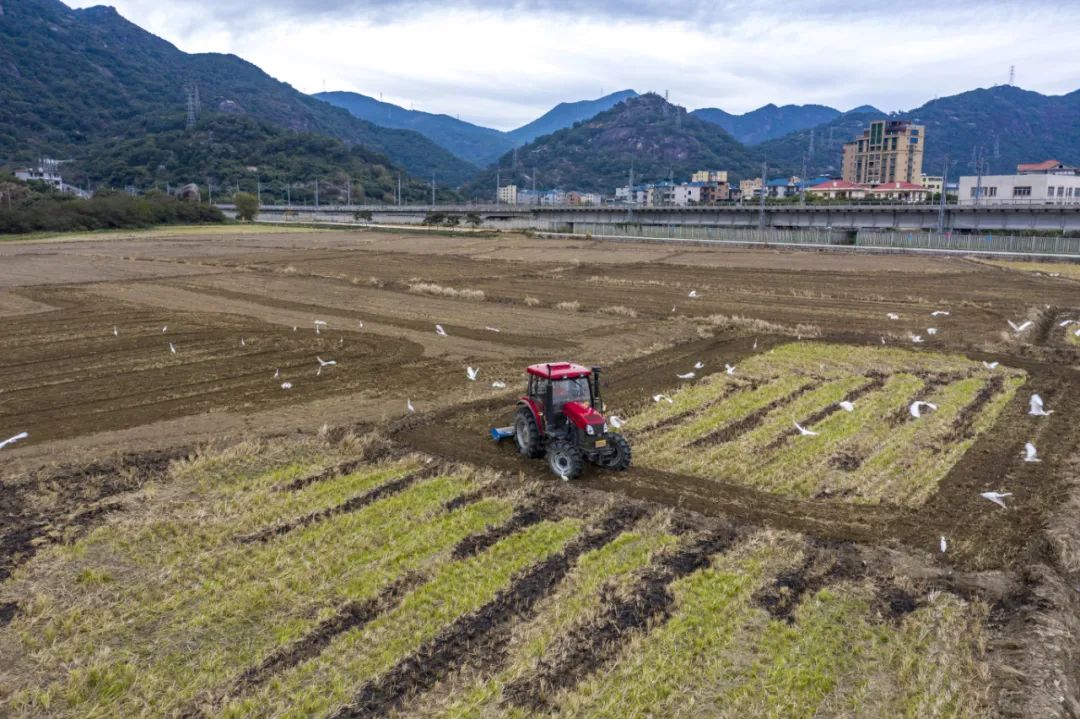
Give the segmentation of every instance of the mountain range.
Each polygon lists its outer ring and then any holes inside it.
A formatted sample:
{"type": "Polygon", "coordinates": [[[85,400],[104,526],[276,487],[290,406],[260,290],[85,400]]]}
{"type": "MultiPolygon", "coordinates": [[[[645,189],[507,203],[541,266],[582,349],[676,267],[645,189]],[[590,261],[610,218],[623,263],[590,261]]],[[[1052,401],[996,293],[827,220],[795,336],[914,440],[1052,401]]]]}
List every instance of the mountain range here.
{"type": "Polygon", "coordinates": [[[634,90],[624,90],[593,100],[560,103],[539,118],[517,129],[505,132],[472,124],[444,114],[436,114],[404,108],[357,93],[347,92],[332,92],[316,93],[314,97],[344,109],[359,118],[384,127],[414,130],[459,157],[479,167],[486,167],[507,151],[547,134],[590,118],[624,100],[638,95],[634,90]]]}
{"type": "Polygon", "coordinates": [[[408,110],[355,93],[304,94],[235,56],[212,53],[189,54],[129,22],[108,6],[74,10],[57,0],[0,0],[0,167],[30,163],[44,155],[73,161],[64,172],[94,183],[148,185],[210,179],[223,186],[253,180],[304,182],[337,177],[339,187],[352,177],[360,194],[372,200],[394,195],[399,173],[406,197],[421,193],[433,176],[441,188],[462,188],[477,197],[489,196],[496,174],[521,185],[609,192],[624,183],[632,166],[638,180],[683,179],[695,169],[728,169],[734,179],[759,174],[762,161],[773,175],[839,173],[842,144],[858,136],[874,118],[907,119],[927,126],[924,172],[938,175],[947,155],[952,164],[951,176],[974,171],[973,157],[982,157],[989,172],[1011,172],[1017,163],[1054,158],[1075,165],[1080,159],[1080,91],[1053,97],[1005,85],[939,98],[911,111],[887,114],[867,105],[844,112],[821,105],[768,105],[738,116],[713,107],[688,112],[656,95],[624,90],[593,100],[561,103],[535,121],[505,133],[444,115],[408,110]],[[189,102],[198,109],[193,127],[185,120],[189,102]]]}
{"type": "Polygon", "coordinates": [[[560,187],[608,193],[616,186],[627,184],[631,167],[638,179],[653,180],[671,177],[681,179],[698,169],[726,169],[741,177],[753,173],[756,161],[752,151],[723,130],[652,93],[629,98],[592,118],[539,138],[503,156],[495,166],[480,174],[471,187],[472,194],[480,196],[490,195],[498,172],[502,181],[528,187],[534,184],[539,188],[560,187]]]}
{"type": "Polygon", "coordinates": [[[703,108],[694,110],[691,114],[721,127],[743,144],[755,144],[794,132],[826,123],[842,114],[838,109],[820,105],[787,105],[780,107],[771,103],[752,111],[741,115],[734,115],[717,108],[703,108]]]}
{"type": "Polygon", "coordinates": [[[187,96],[186,87],[195,84],[204,114],[244,114],[294,132],[324,135],[387,156],[386,164],[427,179],[435,172],[441,182],[455,186],[475,175],[476,168],[419,134],[368,123],[278,81],[236,56],[217,54],[189,54],[133,24],[107,6],[75,11],[57,0],[21,0],[3,3],[0,13],[0,163],[29,162],[41,154],[79,159],[100,149],[103,142],[184,127],[187,96]]]}

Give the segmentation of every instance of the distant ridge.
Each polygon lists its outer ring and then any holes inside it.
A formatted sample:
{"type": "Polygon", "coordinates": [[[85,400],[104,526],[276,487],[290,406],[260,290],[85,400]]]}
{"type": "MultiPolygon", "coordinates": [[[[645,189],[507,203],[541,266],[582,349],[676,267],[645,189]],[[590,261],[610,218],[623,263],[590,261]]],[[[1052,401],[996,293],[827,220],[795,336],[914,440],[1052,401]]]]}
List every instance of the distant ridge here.
{"type": "Polygon", "coordinates": [[[638,93],[631,88],[606,95],[594,100],[561,103],[534,121],[506,133],[517,145],[523,145],[539,137],[571,126],[575,123],[590,119],[629,98],[637,97],[638,93]]]}
{"type": "Polygon", "coordinates": [[[184,125],[187,83],[197,81],[203,117],[219,114],[242,114],[290,131],[327,136],[385,155],[394,166],[428,180],[434,171],[447,185],[457,186],[476,172],[475,168],[415,132],[379,127],[300,92],[236,56],[214,53],[188,54],[125,19],[113,9],[101,6],[75,11],[57,0],[21,0],[3,2],[0,18],[0,157],[9,162],[30,162],[42,154],[80,159],[101,149],[102,143],[154,135],[184,125]]]}
{"type": "Polygon", "coordinates": [[[503,132],[462,121],[445,114],[436,114],[415,110],[410,110],[357,93],[337,91],[317,93],[314,97],[346,110],[356,117],[383,127],[412,130],[418,132],[463,160],[479,167],[488,165],[514,146],[514,141],[503,132]]]}
{"type": "Polygon", "coordinates": [[[819,105],[789,105],[779,106],[771,103],[752,111],[741,115],[731,114],[717,108],[704,108],[695,110],[690,114],[720,126],[741,142],[745,144],[755,144],[800,130],[817,126],[827,122],[841,115],[840,111],[830,107],[819,105]]]}
{"type": "MultiPolygon", "coordinates": [[[[500,158],[498,166],[502,183],[531,187],[534,175],[537,188],[558,188],[599,192],[610,194],[617,185],[626,185],[631,166],[638,182],[664,180],[670,176],[684,181],[691,172],[701,169],[725,169],[744,176],[754,170],[752,153],[720,127],[689,114],[684,108],[669,103],[658,95],[650,93],[629,98],[594,117],[537,139],[500,158]]],[[[495,179],[495,168],[489,168],[466,190],[474,197],[490,196],[495,179]]]]}

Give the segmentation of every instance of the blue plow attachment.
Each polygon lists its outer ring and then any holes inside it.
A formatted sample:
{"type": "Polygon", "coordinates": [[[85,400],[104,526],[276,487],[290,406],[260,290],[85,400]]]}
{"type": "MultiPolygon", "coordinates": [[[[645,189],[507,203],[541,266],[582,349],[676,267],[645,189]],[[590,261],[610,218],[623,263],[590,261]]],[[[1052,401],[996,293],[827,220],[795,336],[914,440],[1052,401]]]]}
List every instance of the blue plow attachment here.
{"type": "Polygon", "coordinates": [[[497,442],[507,439],[513,438],[514,434],[514,430],[513,427],[497,427],[491,429],[491,437],[497,442]]]}

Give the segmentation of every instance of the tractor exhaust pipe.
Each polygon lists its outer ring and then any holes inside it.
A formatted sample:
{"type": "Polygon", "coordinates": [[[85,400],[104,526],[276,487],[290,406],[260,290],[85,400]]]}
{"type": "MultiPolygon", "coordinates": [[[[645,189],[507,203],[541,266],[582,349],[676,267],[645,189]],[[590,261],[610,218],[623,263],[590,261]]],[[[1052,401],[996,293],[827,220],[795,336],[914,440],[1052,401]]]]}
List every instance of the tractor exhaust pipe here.
{"type": "Polygon", "coordinates": [[[593,386],[593,391],[594,401],[598,403],[601,408],[603,412],[603,403],[601,397],[600,375],[601,371],[601,367],[593,366],[591,370],[593,386]]]}

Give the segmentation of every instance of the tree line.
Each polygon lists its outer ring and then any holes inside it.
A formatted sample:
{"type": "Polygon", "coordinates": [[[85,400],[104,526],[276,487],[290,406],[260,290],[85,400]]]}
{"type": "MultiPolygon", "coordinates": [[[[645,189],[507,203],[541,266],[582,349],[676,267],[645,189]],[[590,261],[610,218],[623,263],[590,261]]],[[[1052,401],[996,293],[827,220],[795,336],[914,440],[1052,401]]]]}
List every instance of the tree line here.
{"type": "Polygon", "coordinates": [[[213,206],[181,200],[166,194],[153,192],[138,196],[111,190],[98,191],[91,199],[83,200],[39,182],[22,182],[11,176],[0,176],[0,235],[39,232],[55,232],[139,228],[167,224],[192,224],[223,223],[225,218],[221,211],[213,206]]]}

